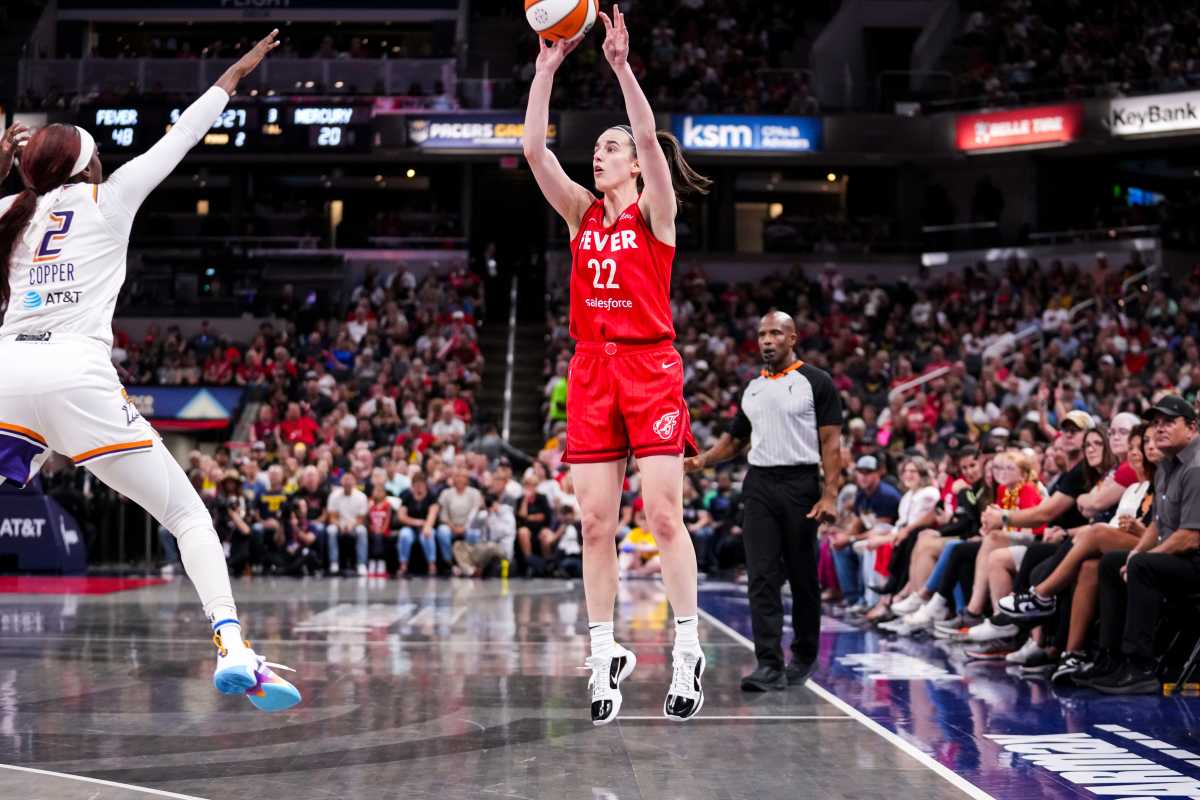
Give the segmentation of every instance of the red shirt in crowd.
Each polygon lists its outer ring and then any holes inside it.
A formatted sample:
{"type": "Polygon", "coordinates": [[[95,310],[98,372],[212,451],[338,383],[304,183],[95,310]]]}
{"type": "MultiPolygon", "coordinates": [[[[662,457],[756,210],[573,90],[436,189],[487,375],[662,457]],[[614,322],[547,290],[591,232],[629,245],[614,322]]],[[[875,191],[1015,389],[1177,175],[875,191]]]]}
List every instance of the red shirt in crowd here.
{"type": "Polygon", "coordinates": [[[370,533],[380,535],[389,535],[392,527],[392,517],[394,512],[392,507],[385,498],[384,500],[369,505],[368,516],[368,524],[370,533]]]}
{"type": "Polygon", "coordinates": [[[291,444],[299,442],[311,447],[315,445],[320,429],[316,421],[311,417],[303,415],[294,420],[284,420],[279,426],[281,436],[286,443],[291,444]]]}

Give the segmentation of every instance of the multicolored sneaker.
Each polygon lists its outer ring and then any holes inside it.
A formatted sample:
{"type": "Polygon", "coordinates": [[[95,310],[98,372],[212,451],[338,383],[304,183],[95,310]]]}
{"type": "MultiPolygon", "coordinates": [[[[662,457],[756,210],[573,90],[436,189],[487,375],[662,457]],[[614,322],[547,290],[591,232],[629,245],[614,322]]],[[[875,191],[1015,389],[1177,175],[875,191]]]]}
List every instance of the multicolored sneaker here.
{"type": "Polygon", "coordinates": [[[257,681],[256,686],[245,692],[246,697],[260,710],[267,712],[283,711],[296,705],[303,699],[297,688],[288,681],[274,672],[272,668],[292,672],[296,671],[288,666],[266,661],[262,656],[256,656],[259,663],[255,673],[257,681]]]}
{"type": "Polygon", "coordinates": [[[223,694],[243,694],[260,710],[271,712],[287,709],[299,703],[302,695],[292,684],[275,673],[272,668],[295,672],[292,668],[269,662],[254,652],[247,641],[244,648],[229,649],[222,643],[220,630],[213,635],[213,642],[218,652],[218,661],[214,676],[214,687],[223,694]]]}

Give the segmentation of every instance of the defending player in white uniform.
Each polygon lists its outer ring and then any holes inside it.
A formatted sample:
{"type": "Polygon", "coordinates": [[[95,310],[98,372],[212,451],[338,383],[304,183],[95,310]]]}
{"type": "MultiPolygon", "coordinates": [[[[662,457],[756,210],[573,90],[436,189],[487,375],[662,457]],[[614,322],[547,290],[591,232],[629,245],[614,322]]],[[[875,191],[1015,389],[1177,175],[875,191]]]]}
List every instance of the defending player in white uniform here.
{"type": "Polygon", "coordinates": [[[186,475],[127,397],[111,361],[113,312],[126,274],[127,247],[134,216],[150,192],[172,171],[221,114],[239,82],[277,45],[275,30],[236,63],[182,115],[170,131],[147,152],[123,165],[104,182],[94,140],[83,128],[53,124],[30,137],[20,130],[0,145],[0,180],[12,162],[3,155],[18,144],[20,168],[27,190],[0,200],[0,309],[8,298],[0,333],[0,481],[29,482],[52,450],[67,456],[115,490],[139,504],[177,537],[181,557],[211,623],[219,654],[213,684],[224,694],[244,693],[259,709],[279,710],[299,703],[300,693],[244,642],[222,548],[209,515],[186,475]]]}

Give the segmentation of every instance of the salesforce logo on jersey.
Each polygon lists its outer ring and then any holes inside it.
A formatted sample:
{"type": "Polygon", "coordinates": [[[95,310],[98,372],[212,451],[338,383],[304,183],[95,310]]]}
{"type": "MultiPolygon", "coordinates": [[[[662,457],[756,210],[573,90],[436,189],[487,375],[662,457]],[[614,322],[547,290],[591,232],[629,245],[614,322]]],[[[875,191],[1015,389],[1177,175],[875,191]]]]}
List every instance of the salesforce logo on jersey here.
{"type": "Polygon", "coordinates": [[[673,131],[686,150],[750,152],[808,152],[821,150],[823,128],[821,118],[791,116],[677,115],[672,118],[673,131]]]}

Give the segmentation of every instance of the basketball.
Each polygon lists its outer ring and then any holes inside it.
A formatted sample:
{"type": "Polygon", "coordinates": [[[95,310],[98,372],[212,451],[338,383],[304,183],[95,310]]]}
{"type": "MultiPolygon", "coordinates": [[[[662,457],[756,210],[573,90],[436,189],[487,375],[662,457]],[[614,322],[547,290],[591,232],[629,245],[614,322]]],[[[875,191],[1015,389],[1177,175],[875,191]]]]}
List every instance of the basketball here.
{"type": "Polygon", "coordinates": [[[570,40],[583,36],[592,28],[598,18],[598,0],[525,0],[525,12],[530,25],[543,39],[551,41],[570,40]]]}

